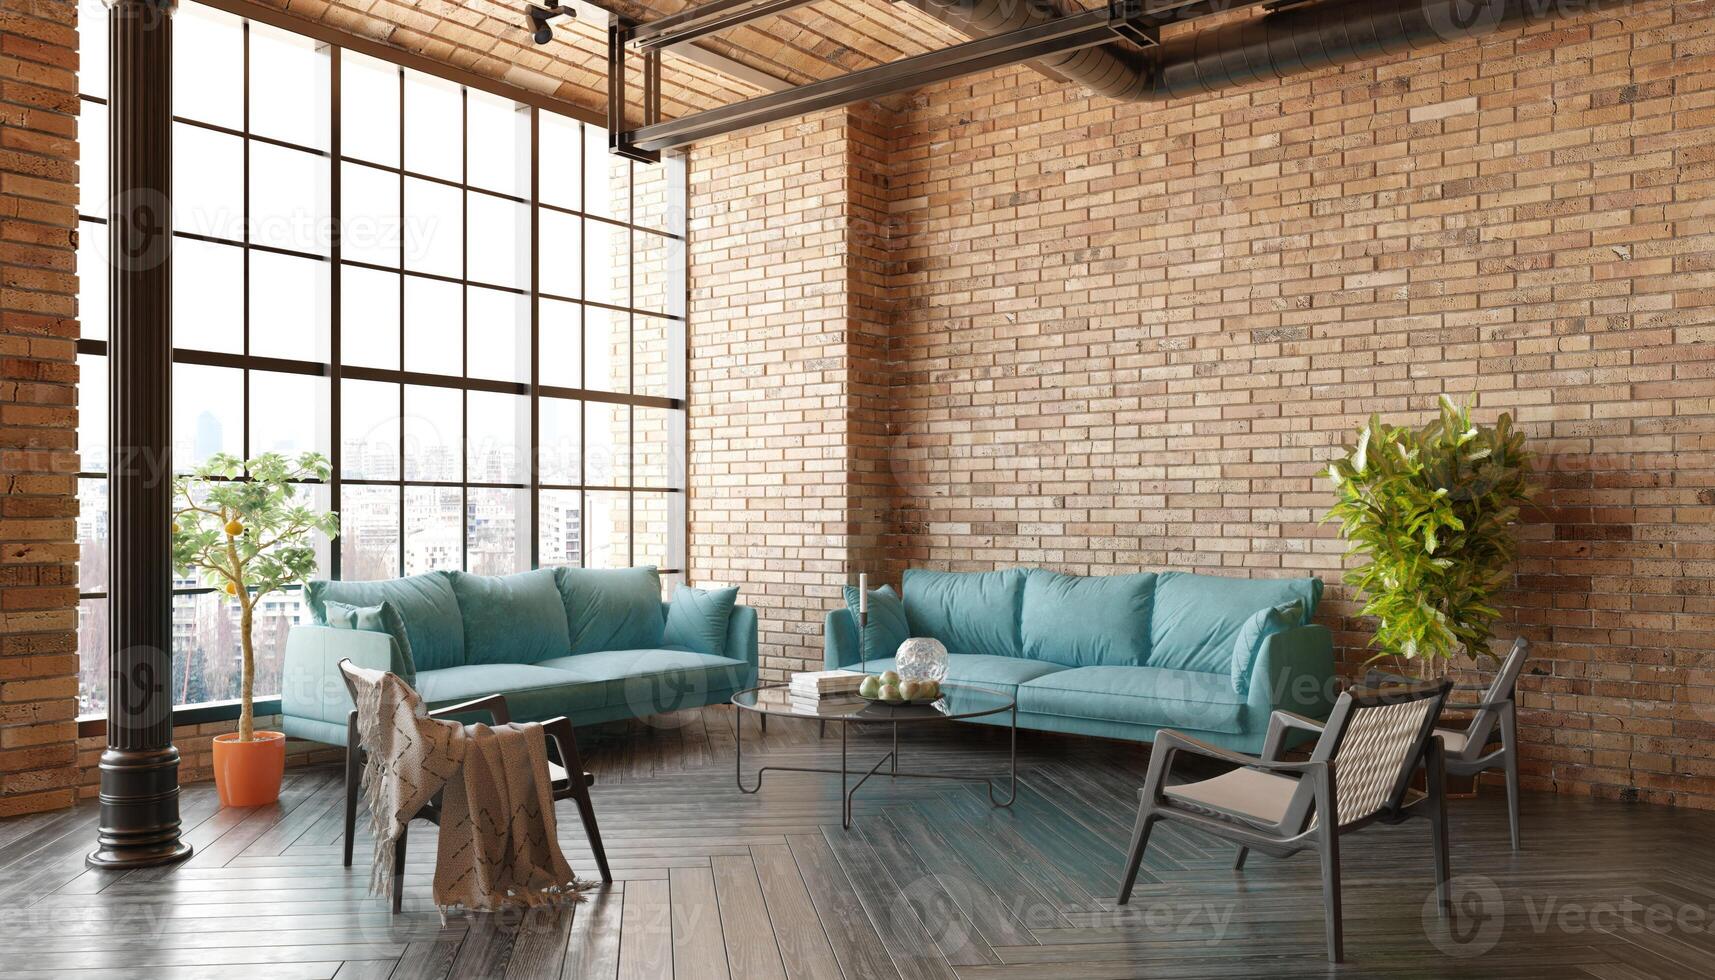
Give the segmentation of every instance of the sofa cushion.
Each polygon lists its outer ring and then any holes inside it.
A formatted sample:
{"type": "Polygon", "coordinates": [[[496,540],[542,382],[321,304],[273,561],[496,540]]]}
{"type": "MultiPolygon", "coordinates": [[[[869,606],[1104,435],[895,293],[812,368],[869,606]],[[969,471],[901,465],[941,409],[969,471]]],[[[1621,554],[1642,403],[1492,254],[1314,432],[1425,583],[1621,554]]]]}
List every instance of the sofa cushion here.
{"type": "Polygon", "coordinates": [[[1093,666],[1068,669],[1031,680],[1019,686],[1017,699],[1020,712],[1126,723],[1137,725],[1239,734],[1244,731],[1245,699],[1233,691],[1229,675],[1146,667],[1093,666]]]}
{"type": "Polygon", "coordinates": [[[626,705],[635,717],[707,703],[704,694],[737,690],[748,675],[748,664],[734,659],[691,651],[662,649],[633,649],[595,652],[553,659],[538,665],[568,675],[577,682],[599,691],[599,703],[605,706],[626,705]]]}
{"type": "MultiPolygon", "coordinates": [[[[946,682],[956,684],[966,684],[990,689],[1014,698],[1019,684],[1069,668],[1057,664],[1015,657],[1002,657],[968,654],[949,654],[946,682]]],[[[888,657],[868,662],[868,672],[875,675],[895,668],[894,658],[888,657]]],[[[858,664],[851,664],[848,669],[858,670],[858,664]]]]}
{"type": "MultiPolygon", "coordinates": [[[[446,668],[420,672],[415,687],[426,703],[435,708],[496,694],[505,694],[514,721],[541,720],[562,715],[575,718],[578,711],[602,706],[603,690],[600,685],[585,683],[569,673],[535,665],[493,663],[446,668]]],[[[487,716],[473,716],[465,720],[487,722],[487,716]]]]}
{"type": "Polygon", "coordinates": [[[937,638],[952,652],[991,656],[1024,657],[1021,624],[1025,571],[1021,569],[982,573],[959,573],[912,569],[904,572],[903,597],[905,612],[911,635],[937,638]]]}
{"type": "Polygon", "coordinates": [[[663,646],[678,647],[715,656],[724,656],[728,626],[738,593],[738,587],[708,590],[681,585],[676,586],[667,614],[663,634],[663,646]]]}
{"type": "MultiPolygon", "coordinates": [[[[889,585],[870,591],[866,627],[860,631],[860,639],[863,645],[862,657],[867,660],[891,659],[900,647],[911,635],[902,601],[889,585]]],[[[857,586],[845,585],[843,591],[846,606],[854,624],[859,622],[859,591],[857,586]]]]}
{"type": "Polygon", "coordinates": [[[1149,618],[1156,575],[1152,573],[1084,577],[1032,568],[1025,578],[1022,612],[1022,634],[1025,657],[1071,666],[1143,666],[1149,655],[1149,618]]]}
{"type": "Polygon", "coordinates": [[[1297,600],[1303,603],[1304,622],[1308,622],[1320,597],[1323,583],[1315,578],[1277,579],[1244,579],[1166,571],[1157,576],[1150,628],[1151,649],[1147,665],[1160,668],[1217,672],[1231,678],[1233,644],[1240,629],[1259,610],[1297,600]]]}
{"type": "Polygon", "coordinates": [[[419,672],[465,664],[464,630],[460,610],[447,573],[437,571],[403,578],[371,581],[342,581],[312,580],[305,589],[305,597],[317,625],[327,625],[326,602],[333,601],[356,607],[374,606],[386,601],[393,605],[403,622],[416,668],[419,672]]]}
{"type": "Polygon", "coordinates": [[[399,675],[409,685],[414,685],[416,672],[408,635],[402,618],[392,603],[385,601],[373,606],[359,607],[334,601],[326,601],[327,626],[383,633],[392,637],[397,647],[401,664],[405,668],[399,675]]]}
{"type": "Polygon", "coordinates": [[[1255,663],[1265,640],[1270,636],[1303,624],[1305,618],[1300,600],[1293,601],[1257,610],[1243,625],[1236,635],[1232,655],[1231,675],[1234,692],[1241,694],[1248,692],[1255,663]]]}
{"type": "Polygon", "coordinates": [[[561,567],[554,570],[569,626],[571,655],[607,651],[657,648],[662,644],[664,621],[659,576],[654,565],[627,569],[588,569],[561,567]]]}
{"type": "Polygon", "coordinates": [[[455,570],[448,574],[462,615],[466,664],[531,663],[564,655],[571,649],[566,612],[552,569],[539,569],[505,576],[483,576],[455,570]]]}

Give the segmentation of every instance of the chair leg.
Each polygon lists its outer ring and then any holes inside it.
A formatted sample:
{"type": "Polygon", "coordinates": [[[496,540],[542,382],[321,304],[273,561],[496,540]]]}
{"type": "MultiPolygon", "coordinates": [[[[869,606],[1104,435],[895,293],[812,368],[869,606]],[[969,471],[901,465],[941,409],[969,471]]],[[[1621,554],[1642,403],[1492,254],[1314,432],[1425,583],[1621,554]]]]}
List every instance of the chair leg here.
{"type": "Polygon", "coordinates": [[[409,826],[407,821],[395,843],[392,876],[392,910],[396,915],[402,908],[403,881],[405,872],[409,826]]]}
{"type": "Polygon", "coordinates": [[[349,867],[353,864],[354,839],[357,799],[361,781],[362,763],[362,750],[358,742],[356,713],[354,709],[348,718],[344,781],[345,785],[343,858],[344,866],[349,867]]]}
{"type": "Polygon", "coordinates": [[[1320,850],[1326,922],[1325,928],[1328,958],[1331,963],[1340,963],[1343,959],[1343,928],[1338,833],[1324,831],[1320,850]]]}
{"type": "Polygon", "coordinates": [[[760,729],[763,734],[766,734],[768,725],[766,712],[757,712],[760,720],[760,729]]]}
{"type": "Polygon", "coordinates": [[[1128,904],[1153,825],[1159,818],[1155,815],[1149,802],[1143,802],[1140,806],[1128,854],[1127,864],[1117,901],[1121,905],[1128,904]]]}
{"type": "Polygon", "coordinates": [[[600,834],[587,786],[579,786],[574,794],[573,798],[602,879],[606,883],[612,883],[613,879],[600,834]]]}
{"type": "MultiPolygon", "coordinates": [[[[566,769],[572,784],[572,798],[579,812],[581,822],[603,881],[610,884],[613,880],[599,830],[579,750],[574,733],[568,722],[556,743],[559,747],[563,765],[566,769]]],[[[742,735],[736,729],[742,722],[742,713],[735,705],[735,736],[742,735]]]]}
{"type": "Polygon", "coordinates": [[[1234,871],[1243,870],[1248,854],[1250,848],[1241,846],[1238,850],[1233,866],[1234,871]]]}
{"type": "Polygon", "coordinates": [[[1431,824],[1436,877],[1436,894],[1438,913],[1444,918],[1450,910],[1449,878],[1450,871],[1444,758],[1438,740],[1431,738],[1426,761],[1426,779],[1430,800],[1429,817],[1431,824]]]}
{"type": "Polygon", "coordinates": [[[1516,711],[1509,703],[1501,712],[1501,725],[1503,745],[1503,763],[1505,774],[1509,823],[1512,847],[1515,852],[1520,849],[1519,784],[1519,772],[1518,749],[1516,743],[1516,711]]]}
{"type": "Polygon", "coordinates": [[[1325,928],[1328,957],[1331,964],[1343,961],[1343,932],[1338,831],[1332,771],[1324,768],[1317,777],[1316,793],[1319,847],[1323,885],[1326,923],[1325,928]]]}

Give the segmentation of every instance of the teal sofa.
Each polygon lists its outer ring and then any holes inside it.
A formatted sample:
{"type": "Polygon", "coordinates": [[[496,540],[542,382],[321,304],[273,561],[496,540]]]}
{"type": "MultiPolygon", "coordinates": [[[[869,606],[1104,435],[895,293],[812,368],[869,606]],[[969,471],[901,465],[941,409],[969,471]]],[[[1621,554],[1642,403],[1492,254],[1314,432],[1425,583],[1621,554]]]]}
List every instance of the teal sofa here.
{"type": "Polygon", "coordinates": [[[435,572],[399,579],[358,582],[314,581],[305,592],[315,624],[294,627],[287,637],[282,693],[283,728],[287,735],[344,746],[351,701],[337,667],[341,660],[393,672],[406,679],[433,709],[493,694],[505,694],[514,721],[539,721],[563,715],[580,725],[728,702],[734,693],[756,683],[758,660],[756,611],[736,603],[736,588],[710,592],[678,586],[670,602],[663,602],[654,567],[615,570],[543,569],[506,576],[479,576],[459,571],[435,572]]]}
{"type": "MultiPolygon", "coordinates": [[[[868,636],[861,638],[871,674],[893,668],[892,652],[905,637],[928,636],[941,641],[949,651],[948,680],[1002,691],[1016,700],[1019,727],[1149,742],[1162,728],[1184,731],[1223,747],[1255,754],[1262,749],[1272,711],[1281,709],[1325,719],[1334,701],[1334,661],[1330,631],[1309,621],[1323,592],[1318,579],[1243,579],[1175,572],[1083,577],[1036,569],[1016,568],[989,573],[957,573],[912,569],[904,574],[902,596],[887,588],[871,592],[868,636]]],[[[861,660],[856,588],[847,587],[847,606],[827,614],[824,640],[826,668],[857,668],[861,660]]],[[[985,724],[1007,724],[1006,714],[977,719],[985,724]]]]}

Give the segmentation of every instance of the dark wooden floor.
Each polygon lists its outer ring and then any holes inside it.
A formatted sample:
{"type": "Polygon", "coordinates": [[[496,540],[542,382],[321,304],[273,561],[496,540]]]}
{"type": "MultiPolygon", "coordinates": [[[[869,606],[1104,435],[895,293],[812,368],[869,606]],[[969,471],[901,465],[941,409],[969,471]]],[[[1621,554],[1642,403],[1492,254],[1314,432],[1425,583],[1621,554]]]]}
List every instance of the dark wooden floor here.
{"type": "MultiPolygon", "coordinates": [[[[94,808],[0,822],[0,977],[572,978],[848,978],[1003,980],[1276,976],[1638,978],[1715,975],[1715,815],[1532,794],[1525,802],[1526,850],[1511,854],[1496,791],[1453,804],[1454,860],[1461,911],[1450,931],[1423,910],[1431,888],[1427,825],[1380,828],[1344,839],[1348,964],[1336,971],[1323,962],[1321,905],[1314,855],[1278,862],[1254,856],[1244,873],[1231,871],[1231,848],[1189,831],[1160,830],[1131,906],[1112,905],[1146,748],[1025,732],[1019,736],[1024,787],[1013,810],[992,810],[980,788],[932,780],[873,781],[860,796],[854,829],[841,830],[835,777],[773,773],[758,796],[734,788],[732,711],[721,708],[581,733],[590,767],[598,773],[595,803],[618,881],[569,913],[440,917],[427,901],[433,827],[415,824],[404,915],[392,916],[366,890],[366,870],[339,864],[340,780],[335,770],[294,771],[276,807],[220,811],[209,786],[188,789],[183,810],[196,855],[175,868],[116,873],[85,870],[82,859],[93,839],[94,808]]],[[[906,765],[1001,770],[1006,754],[1001,732],[963,727],[956,732],[901,736],[906,765]]],[[[762,744],[746,716],[746,772],[754,745],[775,764],[836,763],[838,738],[818,739],[815,724],[775,721],[762,744]]],[[[561,810],[561,836],[579,873],[595,876],[575,813],[561,810]]],[[[879,756],[884,735],[876,730],[854,741],[854,760],[879,756]]]]}

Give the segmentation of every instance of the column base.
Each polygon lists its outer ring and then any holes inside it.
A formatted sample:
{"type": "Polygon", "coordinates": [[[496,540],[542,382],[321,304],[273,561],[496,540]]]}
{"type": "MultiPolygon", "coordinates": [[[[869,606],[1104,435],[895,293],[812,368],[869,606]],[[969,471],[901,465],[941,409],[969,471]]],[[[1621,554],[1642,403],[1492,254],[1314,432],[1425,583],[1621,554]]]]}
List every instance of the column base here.
{"type": "Polygon", "coordinates": [[[194,851],[191,845],[175,839],[171,844],[152,848],[139,847],[133,848],[114,848],[102,847],[86,855],[86,865],[91,868],[121,870],[141,868],[173,863],[189,858],[194,851]]]}
{"type": "Polygon", "coordinates": [[[153,749],[131,749],[107,748],[100,759],[100,817],[97,848],[85,858],[91,868],[128,869],[171,863],[190,857],[193,848],[181,839],[177,783],[179,754],[175,746],[153,749]]]}

